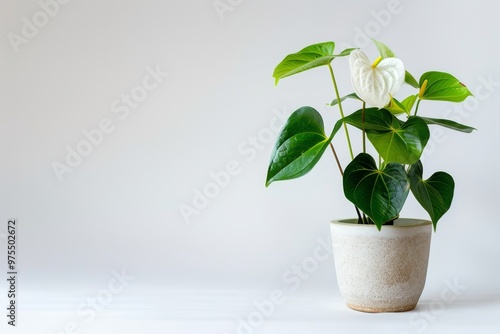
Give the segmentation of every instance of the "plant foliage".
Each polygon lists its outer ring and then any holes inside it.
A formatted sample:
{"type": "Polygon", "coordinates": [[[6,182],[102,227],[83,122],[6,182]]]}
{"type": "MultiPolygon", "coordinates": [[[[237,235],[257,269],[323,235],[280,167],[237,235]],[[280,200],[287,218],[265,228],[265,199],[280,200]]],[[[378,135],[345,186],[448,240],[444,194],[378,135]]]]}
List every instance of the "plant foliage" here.
{"type": "Polygon", "coordinates": [[[429,126],[438,126],[469,134],[474,128],[451,120],[419,115],[420,102],[428,100],[460,103],[472,94],[465,85],[449,73],[434,71],[423,73],[418,81],[408,71],[401,68],[402,63],[391,49],[379,41],[374,41],[380,55],[371,65],[366,62],[368,58],[358,49],[346,49],[335,55],[335,42],[325,42],[311,45],[286,56],[276,67],[273,74],[276,85],[282,79],[318,67],[328,67],[336,94],[329,105],[339,107],[340,115],[329,135],[325,131],[323,118],[317,110],[308,106],[301,107],[291,114],[278,136],[271,157],[267,172],[266,187],[276,181],[288,180],[304,176],[315,166],[330,145],[343,178],[343,191],[345,196],[356,208],[360,223],[373,223],[379,229],[398,217],[410,192],[428,213],[435,229],[438,221],[450,208],[456,184],[450,174],[442,171],[434,172],[428,179],[424,179],[421,158],[431,135],[429,126]],[[352,83],[356,92],[340,96],[332,65],[333,59],[349,57],[352,83]],[[351,158],[343,170],[332,140],[343,126],[351,158]],[[351,143],[349,128],[360,130],[363,144],[355,155],[351,143]],[[403,99],[395,99],[394,92],[402,82],[417,90],[403,99]],[[347,99],[358,100],[362,108],[345,115],[342,104],[347,99]],[[367,151],[366,142],[371,144],[378,156],[374,158],[367,151]],[[368,105],[367,101],[388,102],[384,107],[368,105]]]}

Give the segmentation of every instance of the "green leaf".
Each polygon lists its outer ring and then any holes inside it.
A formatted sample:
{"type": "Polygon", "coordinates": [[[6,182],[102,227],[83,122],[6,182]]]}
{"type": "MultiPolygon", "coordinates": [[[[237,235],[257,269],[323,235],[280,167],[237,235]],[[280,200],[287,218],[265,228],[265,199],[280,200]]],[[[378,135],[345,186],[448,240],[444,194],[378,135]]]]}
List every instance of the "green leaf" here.
{"type": "Polygon", "coordinates": [[[475,129],[475,128],[455,122],[451,120],[445,119],[438,119],[434,118],[420,117],[421,118],[428,124],[434,125],[438,125],[454,130],[466,133],[470,133],[477,129],[475,129]]]}
{"type": "Polygon", "coordinates": [[[395,57],[395,55],[393,51],[386,45],[381,42],[374,39],[371,40],[375,43],[375,44],[379,52],[381,57],[384,59],[384,58],[388,58],[395,57]]]}
{"type": "MultiPolygon", "coordinates": [[[[357,95],[356,93],[352,93],[340,98],[340,102],[342,102],[347,99],[349,98],[352,99],[356,99],[361,101],[361,100],[357,95]]],[[[339,100],[338,99],[334,99],[331,103],[330,106],[334,106],[338,104],[339,102],[339,100]]]]}
{"type": "Polygon", "coordinates": [[[419,161],[412,165],[408,173],[410,180],[410,187],[413,194],[417,200],[429,214],[435,230],[439,219],[447,212],[451,205],[453,197],[455,184],[453,178],[448,174],[444,172],[435,172],[430,178],[426,180],[423,179],[423,168],[422,163],[419,161]]]}
{"type": "Polygon", "coordinates": [[[424,148],[428,141],[430,136],[430,132],[427,125],[422,119],[411,117],[405,122],[399,121],[399,127],[393,126],[385,132],[374,132],[367,133],[367,137],[386,162],[397,162],[405,164],[411,164],[417,161],[420,157],[424,148]]]}
{"type": "Polygon", "coordinates": [[[430,133],[427,125],[424,120],[418,117],[411,117],[405,122],[401,121],[385,109],[367,108],[365,110],[364,123],[361,109],[342,119],[345,122],[365,131],[370,141],[386,163],[391,162],[396,162],[404,164],[412,164],[419,160],[423,150],[429,139],[430,133]]]}
{"type": "Polygon", "coordinates": [[[431,71],[423,74],[420,79],[419,84],[421,88],[420,97],[424,100],[434,100],[454,102],[462,102],[466,98],[473,95],[472,94],[465,85],[460,82],[457,78],[448,73],[443,72],[431,71]],[[426,81],[427,81],[426,86],[422,87],[426,81]]]}
{"type": "Polygon", "coordinates": [[[418,82],[416,80],[408,71],[405,71],[405,82],[411,86],[415,88],[420,88],[420,86],[418,82]]]}
{"type": "Polygon", "coordinates": [[[401,103],[404,106],[407,113],[410,114],[413,107],[418,97],[418,94],[414,94],[416,95],[411,95],[404,99],[401,103]]]}
{"type": "Polygon", "coordinates": [[[287,55],[276,67],[272,76],[275,78],[275,84],[277,85],[280,79],[320,66],[327,65],[335,58],[348,56],[352,51],[358,48],[349,48],[344,50],[339,54],[333,54],[335,46],[335,42],[325,42],[311,45],[299,51],[299,52],[287,55]]]}
{"type": "MultiPolygon", "coordinates": [[[[280,133],[277,140],[273,151],[268,169],[266,183],[266,187],[275,181],[293,179],[304,175],[310,171],[321,157],[333,137],[333,132],[330,138],[325,135],[323,121],[321,116],[314,108],[308,107],[302,107],[294,112],[289,118],[280,133]]],[[[337,132],[340,126],[336,126],[337,132]]]]}
{"type": "Polygon", "coordinates": [[[405,113],[409,116],[413,107],[413,106],[417,99],[418,95],[416,93],[415,95],[411,95],[404,99],[404,100],[400,102],[396,99],[392,97],[390,102],[388,106],[385,107],[385,109],[389,110],[392,114],[396,115],[400,114],[405,113]]]}
{"type": "Polygon", "coordinates": [[[335,42],[325,42],[308,46],[296,53],[287,55],[277,66],[274,71],[273,75],[276,86],[280,79],[317,67],[329,64],[335,57],[333,53],[335,46],[335,42]]]}
{"type": "Polygon", "coordinates": [[[342,57],[350,55],[351,52],[358,49],[359,48],[350,48],[343,50],[340,54],[336,55],[333,56],[337,57],[342,57]]]}
{"type": "Polygon", "coordinates": [[[384,108],[390,111],[393,115],[398,115],[404,113],[408,114],[408,112],[405,105],[404,105],[396,99],[392,97],[390,103],[384,108]]]}
{"type": "Polygon", "coordinates": [[[379,109],[374,107],[365,109],[364,122],[363,119],[362,109],[358,110],[350,115],[343,118],[341,121],[354,126],[361,130],[363,129],[367,132],[380,132],[389,131],[391,122],[396,122],[396,127],[397,125],[398,119],[385,109],[379,109]]]}
{"type": "Polygon", "coordinates": [[[402,165],[397,163],[390,163],[382,170],[378,169],[374,160],[369,154],[361,153],[347,166],[344,172],[343,183],[344,193],[347,199],[360,209],[373,220],[379,230],[383,224],[397,218],[406,200],[409,190],[409,182],[408,177],[402,165]]]}

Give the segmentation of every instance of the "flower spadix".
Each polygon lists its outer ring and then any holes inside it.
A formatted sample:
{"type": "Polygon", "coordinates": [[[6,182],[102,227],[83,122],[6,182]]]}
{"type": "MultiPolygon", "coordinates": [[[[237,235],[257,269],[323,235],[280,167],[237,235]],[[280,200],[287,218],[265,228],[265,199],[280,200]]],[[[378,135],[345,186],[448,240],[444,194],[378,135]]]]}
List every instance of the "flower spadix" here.
{"type": "Polygon", "coordinates": [[[402,61],[394,57],[381,59],[380,57],[371,63],[366,55],[361,50],[353,50],[349,56],[349,60],[351,76],[351,80],[355,93],[370,106],[382,108],[388,104],[391,98],[399,89],[403,83],[405,78],[405,70],[402,61]]]}

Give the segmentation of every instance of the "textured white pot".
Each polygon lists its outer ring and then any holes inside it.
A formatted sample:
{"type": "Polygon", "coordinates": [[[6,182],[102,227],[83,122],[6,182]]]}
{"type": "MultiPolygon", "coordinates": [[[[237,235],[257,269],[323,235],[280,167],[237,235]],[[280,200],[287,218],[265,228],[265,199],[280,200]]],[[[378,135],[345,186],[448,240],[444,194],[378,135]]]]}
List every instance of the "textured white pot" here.
{"type": "Polygon", "coordinates": [[[366,312],[393,312],[408,311],[414,309],[424,288],[427,270],[432,230],[431,221],[415,219],[397,219],[393,225],[384,225],[379,232],[375,225],[369,225],[357,224],[357,219],[331,221],[331,228],[334,259],[339,288],[347,306],[355,310],[366,312]]]}

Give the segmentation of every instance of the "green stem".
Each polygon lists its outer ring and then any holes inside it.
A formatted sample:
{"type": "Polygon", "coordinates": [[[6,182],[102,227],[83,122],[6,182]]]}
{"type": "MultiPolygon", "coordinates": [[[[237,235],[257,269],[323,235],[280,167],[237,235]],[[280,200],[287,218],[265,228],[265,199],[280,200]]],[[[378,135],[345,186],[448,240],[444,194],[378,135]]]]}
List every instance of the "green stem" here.
{"type": "Polygon", "coordinates": [[[365,108],[366,104],[363,100],[362,111],[362,141],[363,153],[366,153],[366,135],[364,126],[365,120],[365,108]]]}
{"type": "MultiPolygon", "coordinates": [[[[333,145],[330,141],[329,145],[332,151],[338,166],[341,175],[343,178],[344,173],[337,155],[333,145]]],[[[363,221],[359,210],[355,205],[355,209],[359,220],[357,221],[363,221]]]]}
{"type": "Polygon", "coordinates": [[[414,116],[416,116],[418,111],[419,105],[421,101],[420,97],[417,102],[415,111],[414,116]]]}
{"type": "MultiPolygon", "coordinates": [[[[345,118],[340,97],[337,84],[333,70],[331,64],[328,64],[328,66],[332,80],[333,85],[335,93],[338,103],[341,118],[345,118]]],[[[348,130],[346,123],[343,123],[344,128],[346,136],[351,159],[352,161],[354,158],[354,156],[351,142],[348,130]]],[[[333,146],[330,142],[330,144],[331,148],[333,152],[338,165],[342,175],[343,177],[343,172],[339,161],[333,146]]],[[[359,221],[365,222],[363,221],[364,215],[363,213],[363,217],[363,219],[359,210],[355,205],[355,209],[358,216],[359,221]]]]}
{"type": "MultiPolygon", "coordinates": [[[[341,118],[345,118],[344,114],[340,97],[338,90],[338,88],[333,70],[331,64],[328,64],[328,66],[332,80],[336,97],[338,101],[339,110],[340,112],[341,118]]],[[[346,123],[343,123],[344,128],[346,135],[349,150],[352,161],[354,158],[354,156],[350,138],[348,130],[347,125],[346,123]]]]}

